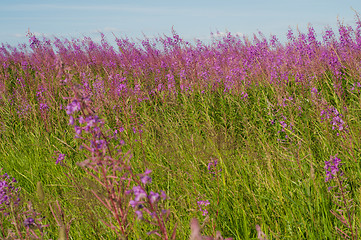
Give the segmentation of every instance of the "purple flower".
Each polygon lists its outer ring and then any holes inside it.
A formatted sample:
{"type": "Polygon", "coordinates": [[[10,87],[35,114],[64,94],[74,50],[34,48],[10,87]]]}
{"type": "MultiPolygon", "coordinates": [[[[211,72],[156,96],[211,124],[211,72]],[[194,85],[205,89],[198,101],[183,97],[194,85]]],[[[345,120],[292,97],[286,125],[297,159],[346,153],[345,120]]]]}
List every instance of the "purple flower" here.
{"type": "Polygon", "coordinates": [[[208,167],[209,173],[213,175],[213,177],[214,177],[219,173],[223,170],[219,168],[219,170],[217,166],[218,164],[218,160],[214,158],[215,159],[213,159],[208,163],[208,167]]]}
{"type": "Polygon", "coordinates": [[[29,227],[33,225],[35,222],[36,221],[32,218],[30,217],[24,220],[24,225],[25,227],[29,227]]]}
{"type": "Polygon", "coordinates": [[[215,160],[208,163],[208,170],[210,171],[217,166],[218,162],[219,161],[215,160]]]}
{"type": "Polygon", "coordinates": [[[316,88],[312,88],[311,91],[312,93],[317,94],[318,94],[318,90],[316,88]]]}
{"type": "Polygon", "coordinates": [[[66,108],[66,113],[69,115],[73,114],[73,113],[81,110],[81,106],[79,101],[75,99],[75,100],[72,101],[66,108]]]}
{"type": "Polygon", "coordinates": [[[138,206],[138,202],[133,200],[130,200],[129,203],[133,208],[136,208],[138,206]]]}
{"type": "Polygon", "coordinates": [[[40,103],[39,108],[41,110],[47,110],[49,108],[47,104],[45,103],[40,103]]]}
{"type": "MultiPolygon", "coordinates": [[[[343,117],[341,113],[335,108],[332,106],[328,107],[327,108],[327,109],[321,111],[321,118],[322,120],[329,119],[332,126],[332,130],[336,130],[337,129],[340,131],[345,131],[347,132],[348,125],[346,123],[342,118],[343,117]]],[[[339,135],[339,133],[336,134],[339,135]]]]}
{"type": "Polygon", "coordinates": [[[78,120],[79,122],[79,124],[83,124],[86,123],[86,122],[83,117],[84,116],[80,116],[78,120]]]}
{"type": "Polygon", "coordinates": [[[331,156],[330,159],[330,161],[325,161],[325,166],[324,168],[326,172],[326,175],[325,182],[329,182],[328,181],[333,179],[336,175],[337,177],[337,173],[340,172],[339,166],[341,166],[341,160],[337,157],[337,153],[335,156],[331,156]]]}
{"type": "Polygon", "coordinates": [[[141,182],[145,185],[152,182],[151,176],[150,178],[149,175],[152,171],[153,170],[145,169],[147,170],[143,173],[145,174],[142,174],[140,178],[141,182]]]}
{"type": "Polygon", "coordinates": [[[283,132],[284,130],[287,126],[288,125],[284,122],[286,121],[281,121],[278,123],[280,123],[283,129],[282,130],[283,132]]]}
{"type": "Polygon", "coordinates": [[[56,161],[56,164],[62,163],[64,159],[65,155],[66,154],[63,154],[59,153],[59,155],[56,161]]]}
{"type": "Polygon", "coordinates": [[[292,29],[289,29],[287,35],[287,39],[290,41],[294,41],[295,37],[294,37],[292,29]]]}
{"type": "Polygon", "coordinates": [[[129,203],[133,209],[143,209],[144,207],[144,205],[139,202],[134,200],[130,200],[129,203]]]}
{"type": "Polygon", "coordinates": [[[5,210],[10,204],[12,202],[16,205],[18,205],[20,201],[19,196],[18,198],[19,193],[19,189],[14,187],[13,183],[17,183],[15,179],[10,179],[7,173],[0,175],[0,212],[5,210]]]}
{"type": "Polygon", "coordinates": [[[197,201],[197,203],[199,207],[199,211],[203,212],[202,215],[205,216],[209,213],[208,212],[206,208],[205,207],[211,203],[207,200],[205,201],[197,201]]]}
{"type": "Polygon", "coordinates": [[[96,124],[101,122],[98,116],[94,115],[95,116],[90,116],[86,117],[85,122],[86,120],[87,126],[88,127],[95,127],[96,125],[96,124]]]}
{"type": "Polygon", "coordinates": [[[160,196],[159,193],[156,193],[152,191],[150,191],[149,196],[150,202],[153,204],[159,201],[160,200],[160,196]]]}
{"type": "Polygon", "coordinates": [[[141,220],[143,219],[143,215],[142,211],[138,211],[140,210],[134,212],[136,213],[138,219],[141,220]]]}
{"type": "Polygon", "coordinates": [[[73,116],[70,116],[69,121],[69,125],[74,125],[74,121],[75,123],[73,116]]]}
{"type": "Polygon", "coordinates": [[[163,200],[165,200],[167,197],[165,192],[163,191],[161,191],[161,195],[160,195],[163,200]]]}
{"type": "Polygon", "coordinates": [[[147,175],[143,176],[140,178],[140,179],[142,183],[146,185],[147,184],[152,182],[152,178],[147,175]]]}
{"type": "Polygon", "coordinates": [[[91,143],[91,147],[95,149],[105,149],[107,145],[107,142],[104,140],[94,140],[96,141],[91,140],[90,143],[91,143]]]}
{"type": "Polygon", "coordinates": [[[82,134],[82,128],[78,126],[74,126],[76,135],[79,136],[82,134]]]}
{"type": "Polygon", "coordinates": [[[147,197],[147,195],[145,191],[139,186],[135,186],[134,188],[133,186],[133,192],[135,196],[135,199],[134,200],[138,202],[139,201],[142,199],[147,197]]]}
{"type": "Polygon", "coordinates": [[[40,43],[40,41],[35,37],[37,36],[33,35],[29,37],[29,41],[30,45],[32,48],[37,47],[39,47],[40,43]]]}

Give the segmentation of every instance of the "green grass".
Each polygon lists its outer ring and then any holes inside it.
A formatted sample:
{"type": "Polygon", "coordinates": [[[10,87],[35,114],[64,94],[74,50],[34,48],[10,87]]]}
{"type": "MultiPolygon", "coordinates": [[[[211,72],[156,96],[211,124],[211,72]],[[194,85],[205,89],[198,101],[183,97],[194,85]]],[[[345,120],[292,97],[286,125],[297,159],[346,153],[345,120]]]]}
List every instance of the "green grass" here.
{"type": "MultiPolygon", "coordinates": [[[[270,239],[339,239],[334,227],[341,224],[329,211],[335,208],[325,182],[324,162],[337,153],[344,164],[342,168],[347,176],[356,212],[356,223],[360,218],[359,203],[361,199],[360,176],[360,140],[361,120],[359,96],[349,95],[347,121],[349,125],[349,136],[353,147],[349,152],[349,140],[337,136],[328,122],[321,122],[319,110],[310,98],[302,97],[292,85],[284,90],[296,99],[286,107],[276,106],[279,91],[271,86],[261,86],[248,89],[248,100],[243,100],[240,96],[218,92],[194,93],[189,96],[179,94],[175,99],[144,101],[134,108],[139,123],[143,124],[141,140],[139,134],[132,133],[132,126],[125,124],[126,119],[119,120],[128,128],[122,133],[128,149],[132,150],[133,156],[131,164],[137,173],[143,172],[146,167],[152,169],[152,190],[165,190],[169,198],[166,203],[172,214],[170,225],[178,224],[178,239],[187,239],[190,233],[189,224],[191,218],[196,217],[202,222],[205,218],[198,209],[197,200],[209,200],[209,222],[203,232],[208,235],[213,234],[212,224],[226,236],[231,236],[237,239],[256,239],[256,224],[260,225],[270,239]],[[207,165],[212,158],[218,159],[219,166],[222,170],[218,179],[208,172],[207,165]],[[282,120],[281,115],[285,116],[287,125],[292,123],[294,131],[279,132],[282,128],[279,123],[271,124],[271,120],[282,120]],[[278,138],[285,139],[286,133],[292,141],[279,142],[278,138]],[[297,110],[300,105],[303,112],[297,110]]],[[[47,229],[50,238],[57,239],[58,229],[48,206],[57,200],[61,203],[66,222],[71,220],[70,239],[116,239],[115,235],[99,220],[107,218],[107,213],[91,195],[89,189],[96,186],[75,163],[85,159],[71,127],[67,125],[65,113],[50,112],[50,117],[53,128],[47,133],[41,118],[28,121],[15,121],[11,106],[4,106],[1,119],[4,125],[0,139],[0,167],[18,180],[24,198],[31,200],[36,208],[41,211],[50,225],[47,229]],[[65,152],[69,170],[55,164],[54,151],[65,152]],[[39,201],[35,194],[37,181],[42,182],[46,198],[44,202],[39,201]],[[72,172],[79,184],[84,184],[85,188],[79,188],[65,175],[72,172]],[[65,119],[60,122],[53,119],[65,119]]],[[[116,114],[111,113],[112,108],[108,106],[101,110],[100,118],[106,119],[108,128],[117,128],[116,114]]],[[[152,229],[141,221],[134,224],[134,238],[151,239],[144,234],[152,229]]],[[[338,107],[340,99],[330,93],[325,98],[334,100],[338,107]]]]}

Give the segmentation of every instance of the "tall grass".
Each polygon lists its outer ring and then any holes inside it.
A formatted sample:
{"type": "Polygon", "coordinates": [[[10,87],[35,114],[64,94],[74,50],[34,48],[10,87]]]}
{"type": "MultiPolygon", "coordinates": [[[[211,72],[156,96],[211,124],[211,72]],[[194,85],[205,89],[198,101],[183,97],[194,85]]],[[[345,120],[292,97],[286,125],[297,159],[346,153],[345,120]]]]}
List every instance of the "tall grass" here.
{"type": "Polygon", "coordinates": [[[14,47],[3,43],[0,49],[0,161],[1,174],[7,173],[0,180],[0,238],[87,239],[199,239],[205,234],[219,240],[226,236],[235,239],[329,239],[344,238],[357,239],[359,234],[361,189],[360,184],[360,97],[361,23],[357,15],[355,26],[348,26],[339,21],[338,33],[326,28],[318,39],[311,25],[306,33],[288,31],[286,44],[280,43],[274,35],[268,39],[261,35],[241,38],[230,34],[221,38],[214,37],[211,44],[186,42],[176,34],[136,42],[126,38],[116,39],[117,49],[110,45],[103,35],[101,43],[95,43],[90,38],[78,39],[40,39],[29,33],[29,43],[14,47]]]}

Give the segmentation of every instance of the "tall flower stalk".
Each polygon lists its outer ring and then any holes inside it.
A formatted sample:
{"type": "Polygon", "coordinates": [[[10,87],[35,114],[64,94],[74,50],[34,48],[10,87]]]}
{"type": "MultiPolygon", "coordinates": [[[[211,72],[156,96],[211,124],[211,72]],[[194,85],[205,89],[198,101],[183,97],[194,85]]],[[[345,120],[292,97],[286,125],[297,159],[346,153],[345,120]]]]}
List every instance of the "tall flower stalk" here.
{"type": "Polygon", "coordinates": [[[341,160],[336,156],[331,156],[329,161],[325,161],[325,167],[326,175],[325,182],[333,181],[337,185],[333,186],[329,186],[328,190],[333,193],[334,203],[338,206],[337,212],[330,210],[331,213],[342,223],[346,230],[336,227],[336,231],[344,238],[353,240],[357,239],[357,230],[354,226],[354,211],[352,211],[354,206],[352,205],[353,201],[349,196],[350,191],[346,191],[348,186],[346,183],[347,178],[345,177],[343,172],[339,169],[342,165],[341,160]]]}
{"type": "Polygon", "coordinates": [[[152,182],[150,175],[151,170],[147,169],[143,174],[135,174],[130,163],[131,155],[130,151],[125,153],[122,149],[123,141],[119,136],[118,131],[105,130],[104,121],[97,116],[91,105],[92,103],[91,99],[78,87],[73,87],[74,97],[70,98],[70,102],[66,108],[67,115],[70,115],[69,124],[74,126],[76,138],[83,140],[81,147],[88,152],[86,160],[78,164],[86,173],[94,178],[107,192],[104,196],[94,191],[91,192],[112,215],[112,220],[107,222],[103,221],[108,227],[118,233],[118,235],[125,239],[129,239],[132,229],[130,218],[135,214],[138,220],[142,220],[156,227],[156,229],[148,233],[157,235],[163,239],[175,239],[176,233],[176,225],[170,236],[166,224],[169,221],[170,211],[161,209],[161,204],[166,198],[166,194],[162,191],[158,193],[149,190],[146,186],[152,182]]]}
{"type": "Polygon", "coordinates": [[[33,207],[31,202],[25,203],[25,207],[23,202],[20,198],[20,189],[15,187],[15,185],[17,182],[14,178],[10,178],[7,173],[2,174],[4,175],[0,175],[0,235],[1,239],[19,239],[23,240],[28,239],[44,239],[45,233],[44,228],[49,226],[42,223],[43,219],[40,213],[36,212],[33,207]],[[4,224],[11,223],[12,227],[4,224]]]}

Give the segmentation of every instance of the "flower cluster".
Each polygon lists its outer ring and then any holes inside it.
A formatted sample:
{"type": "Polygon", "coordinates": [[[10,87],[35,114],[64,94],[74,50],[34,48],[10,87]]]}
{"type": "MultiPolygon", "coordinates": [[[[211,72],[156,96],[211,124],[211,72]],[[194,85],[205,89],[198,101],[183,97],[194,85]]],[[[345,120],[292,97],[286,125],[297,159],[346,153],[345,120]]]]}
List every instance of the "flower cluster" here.
{"type": "Polygon", "coordinates": [[[38,216],[42,214],[40,214],[34,211],[34,210],[30,201],[27,205],[27,210],[24,210],[22,204],[20,204],[19,192],[19,188],[15,188],[14,184],[17,182],[13,177],[11,180],[7,173],[2,174],[4,175],[0,175],[0,213],[2,213],[0,216],[0,236],[7,236],[6,239],[40,239],[44,234],[44,228],[49,225],[43,225],[42,222],[43,218],[38,216]],[[7,232],[4,231],[3,221],[7,219],[11,219],[10,221],[13,226],[7,229],[7,232]]]}
{"type": "MultiPolygon", "coordinates": [[[[129,203],[135,211],[136,214],[138,219],[143,220],[144,220],[143,213],[146,212],[153,218],[155,217],[157,213],[153,211],[158,209],[157,208],[157,204],[161,199],[165,200],[167,197],[164,191],[161,191],[160,194],[152,191],[150,191],[148,195],[147,193],[143,186],[139,185],[138,186],[134,186],[131,190],[127,192],[128,194],[133,193],[134,197],[134,199],[129,200],[129,203]],[[152,206],[147,207],[147,204],[152,206]]],[[[148,175],[152,172],[148,168],[144,173],[139,175],[140,179],[140,180],[144,185],[144,186],[151,183],[152,181],[151,177],[148,175]]]]}
{"type": "Polygon", "coordinates": [[[329,186],[328,191],[333,194],[334,202],[337,207],[337,211],[331,210],[330,211],[342,224],[342,228],[336,227],[336,231],[345,239],[357,239],[358,234],[355,226],[354,219],[355,211],[353,210],[354,206],[353,200],[348,189],[348,185],[346,182],[347,178],[343,175],[345,174],[340,170],[342,164],[340,159],[336,156],[330,156],[330,160],[325,162],[325,167],[326,175],[325,182],[332,180],[335,186],[329,186]]]}
{"type": "Polygon", "coordinates": [[[11,204],[18,205],[20,201],[19,194],[19,189],[14,187],[14,183],[15,185],[16,181],[13,177],[11,180],[7,173],[2,174],[4,175],[0,175],[0,212],[3,212],[6,216],[8,213],[7,211],[10,205],[11,204]]]}
{"type": "MultiPolygon", "coordinates": [[[[151,232],[168,240],[166,223],[169,217],[170,211],[161,209],[159,202],[167,198],[165,192],[161,191],[160,193],[149,191],[147,185],[152,182],[152,178],[149,176],[152,171],[148,169],[143,173],[138,175],[134,174],[129,163],[131,156],[130,151],[123,153],[120,148],[124,145],[124,141],[118,139],[118,133],[124,131],[123,127],[118,131],[104,130],[104,121],[97,116],[91,107],[92,102],[85,93],[84,89],[73,87],[74,96],[66,108],[66,113],[70,116],[68,124],[74,126],[75,133],[75,137],[85,141],[80,147],[92,153],[85,161],[78,163],[90,176],[92,176],[103,186],[106,193],[103,195],[93,192],[94,196],[109,210],[113,217],[106,225],[119,233],[123,236],[128,236],[131,227],[129,224],[130,213],[129,208],[133,208],[135,216],[139,219],[158,227],[158,229],[151,232]],[[112,148],[115,141],[118,145],[112,148]],[[150,219],[144,215],[150,216],[150,219]]],[[[65,155],[59,153],[57,162],[61,162],[65,155]]],[[[133,128],[134,132],[137,129],[133,128]]]]}
{"type": "Polygon", "coordinates": [[[79,101],[76,99],[74,99],[66,108],[66,112],[69,116],[70,115],[77,112],[81,110],[81,106],[79,101]]]}
{"type": "Polygon", "coordinates": [[[21,214],[23,219],[24,217],[25,219],[23,222],[23,226],[32,234],[34,238],[41,238],[39,237],[38,237],[34,230],[36,229],[39,230],[41,236],[42,235],[44,234],[44,231],[43,231],[45,227],[48,227],[48,225],[44,225],[42,222],[44,218],[45,217],[42,217],[40,213],[36,212],[33,207],[31,202],[28,202],[27,205],[27,210],[22,212],[21,214]]]}
{"type": "MultiPolygon", "coordinates": [[[[106,149],[108,144],[106,139],[104,139],[103,133],[101,130],[104,124],[104,121],[100,119],[97,115],[93,114],[91,108],[87,107],[88,114],[83,114],[78,117],[74,117],[76,113],[82,110],[82,105],[80,101],[75,98],[71,102],[66,108],[66,114],[70,115],[69,120],[69,125],[74,126],[75,134],[75,138],[79,138],[86,139],[82,136],[83,132],[93,135],[92,139],[88,139],[90,143],[89,146],[83,144],[82,147],[85,147],[93,153],[97,152],[102,155],[106,149]]],[[[86,101],[91,101],[86,97],[84,97],[84,104],[86,104],[86,101]]],[[[116,138],[116,134],[113,134],[113,136],[107,136],[107,138],[116,138]]]]}
{"type": "Polygon", "coordinates": [[[207,207],[210,203],[209,200],[205,200],[207,201],[197,201],[197,204],[199,208],[199,211],[201,211],[203,216],[206,216],[208,214],[208,210],[206,209],[206,205],[207,207]]]}
{"type": "Polygon", "coordinates": [[[56,161],[56,164],[62,163],[64,161],[65,155],[66,154],[63,154],[59,153],[59,155],[56,161]]]}
{"type": "Polygon", "coordinates": [[[325,182],[327,182],[331,180],[337,175],[339,171],[341,176],[342,174],[342,173],[339,168],[342,164],[341,165],[341,160],[335,155],[336,156],[331,156],[329,161],[325,161],[325,166],[324,168],[326,172],[326,177],[325,182]]]}
{"type": "Polygon", "coordinates": [[[337,135],[338,137],[339,135],[339,133],[343,131],[347,132],[348,125],[346,123],[342,118],[343,118],[343,116],[336,108],[332,106],[329,106],[325,109],[327,110],[321,110],[321,119],[322,121],[327,120],[329,120],[332,126],[332,130],[338,130],[337,135]]]}
{"type": "Polygon", "coordinates": [[[223,170],[220,168],[218,168],[218,160],[216,158],[212,159],[208,164],[208,167],[207,167],[210,174],[214,175],[212,176],[214,177],[218,176],[218,174],[223,170]]]}

